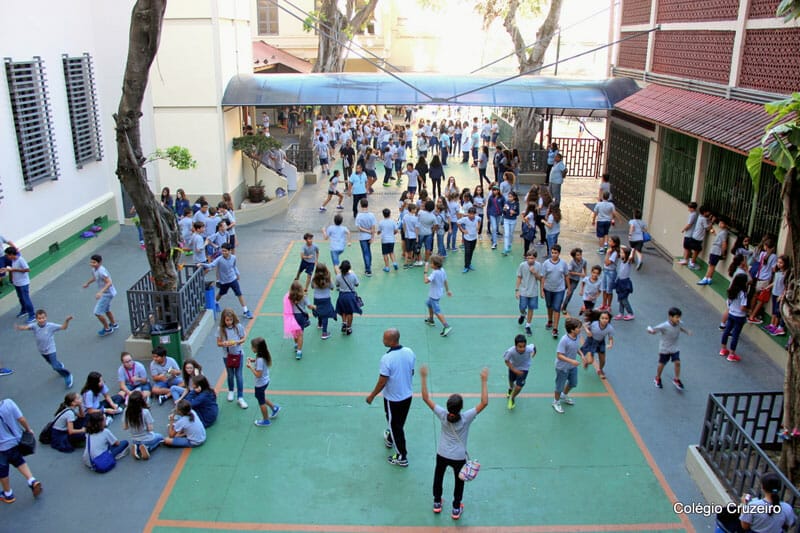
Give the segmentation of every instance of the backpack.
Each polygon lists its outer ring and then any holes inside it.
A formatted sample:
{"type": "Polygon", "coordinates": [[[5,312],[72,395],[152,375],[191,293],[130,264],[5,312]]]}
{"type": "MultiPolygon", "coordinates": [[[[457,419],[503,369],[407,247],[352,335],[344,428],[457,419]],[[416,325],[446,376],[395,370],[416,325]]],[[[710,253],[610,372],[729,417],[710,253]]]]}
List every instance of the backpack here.
{"type": "Polygon", "coordinates": [[[66,413],[69,409],[68,408],[63,410],[44,426],[39,435],[38,439],[40,443],[47,445],[52,442],[52,433],[51,431],[53,426],[58,419],[66,413]]]}
{"type": "MultiPolygon", "coordinates": [[[[116,465],[116,459],[109,449],[106,450],[95,458],[90,459],[92,470],[98,473],[106,473],[112,470],[116,465]]],[[[91,458],[91,447],[90,443],[91,439],[91,435],[87,435],[86,442],[86,446],[88,450],[89,456],[91,458]]]]}

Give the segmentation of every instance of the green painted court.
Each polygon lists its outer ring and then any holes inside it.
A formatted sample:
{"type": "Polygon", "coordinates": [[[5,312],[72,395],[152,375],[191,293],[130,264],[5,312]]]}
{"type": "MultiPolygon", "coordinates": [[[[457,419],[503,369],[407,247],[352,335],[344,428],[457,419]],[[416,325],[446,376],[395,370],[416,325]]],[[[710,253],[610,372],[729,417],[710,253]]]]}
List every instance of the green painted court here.
{"type": "MultiPolygon", "coordinates": [[[[265,336],[274,359],[268,396],[284,409],[268,429],[252,425],[259,412],[252,391],[252,375],[245,368],[246,397],[251,407],[245,411],[225,401],[223,381],[217,382],[221,412],[218,423],[209,430],[206,445],[184,453],[147,526],[151,531],[432,531],[452,527],[477,531],[691,531],[690,522],[672,512],[672,493],[623,410],[610,384],[600,380],[592,370],[580,372],[575,404],[561,416],[551,409],[556,341],[543,328],[543,301],[535,320],[533,341],[538,348],[526,386],[513,411],[506,410],[507,371],[501,356],[521,331],[512,287],[522,251],[515,246],[513,256],[505,257],[491,251],[487,239],[480,242],[473,261],[477,271],[462,275],[463,253],[450,254],[445,264],[453,297],[442,299],[442,309],[454,329],[446,339],[423,322],[427,289],[422,280],[422,267],[384,274],[378,245],[373,245],[373,278],[366,278],[357,242],[345,254],[361,281],[359,292],[365,301],[364,316],[355,316],[352,337],[339,334],[340,321],[331,323],[332,339],[322,341],[314,323],[306,330],[303,361],[296,361],[291,339],[283,339],[282,301],[299,263],[299,242],[288,249],[279,272],[265,274],[265,293],[248,336],[265,336]],[[472,425],[468,447],[472,456],[483,464],[479,477],[465,487],[463,517],[455,523],[447,512],[452,494],[452,477],[448,471],[444,489],[445,513],[433,515],[431,488],[439,422],[417,396],[406,423],[410,466],[404,469],[389,465],[381,434],[386,426],[380,398],[370,406],[363,400],[376,383],[382,348],[382,331],[388,327],[400,328],[401,343],[415,350],[418,365],[430,365],[430,387],[436,401],[443,404],[448,393],[463,392],[466,408],[476,404],[480,390],[479,370],[489,366],[490,404],[472,425]]],[[[327,242],[319,242],[321,262],[330,264],[327,242]]]]}

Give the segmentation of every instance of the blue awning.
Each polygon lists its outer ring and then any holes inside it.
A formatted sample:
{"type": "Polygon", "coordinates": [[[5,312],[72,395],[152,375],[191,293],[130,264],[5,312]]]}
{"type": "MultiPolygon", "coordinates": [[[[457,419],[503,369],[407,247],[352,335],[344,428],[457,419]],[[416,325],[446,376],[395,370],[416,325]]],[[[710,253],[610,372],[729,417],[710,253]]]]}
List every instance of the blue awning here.
{"type": "Polygon", "coordinates": [[[446,105],[537,108],[555,115],[587,116],[604,114],[618,102],[639,90],[634,80],[625,77],[601,80],[574,80],[556,77],[524,76],[505,81],[500,77],[474,76],[455,76],[439,74],[397,73],[398,79],[384,73],[311,73],[307,74],[251,74],[234,76],[228,83],[222,101],[223,106],[248,106],[275,107],[293,105],[446,105]]]}

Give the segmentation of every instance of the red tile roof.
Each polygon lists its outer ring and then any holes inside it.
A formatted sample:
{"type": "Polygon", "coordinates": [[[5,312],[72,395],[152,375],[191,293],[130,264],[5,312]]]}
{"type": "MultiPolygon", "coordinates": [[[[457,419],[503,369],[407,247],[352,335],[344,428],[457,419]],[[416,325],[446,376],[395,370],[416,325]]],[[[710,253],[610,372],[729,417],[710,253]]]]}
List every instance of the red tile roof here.
{"type": "Polygon", "coordinates": [[[281,65],[286,69],[276,70],[279,72],[287,72],[310,73],[312,68],[312,64],[285,51],[273,46],[269,45],[263,41],[253,41],[253,55],[255,63],[254,71],[259,72],[266,72],[272,70],[281,65]]]}
{"type": "Polygon", "coordinates": [[[765,132],[764,128],[772,118],[766,112],[763,105],[734,100],[681,89],[652,84],[617,103],[614,108],[621,111],[727,148],[740,153],[746,154],[754,147],[758,146],[765,132]]]}

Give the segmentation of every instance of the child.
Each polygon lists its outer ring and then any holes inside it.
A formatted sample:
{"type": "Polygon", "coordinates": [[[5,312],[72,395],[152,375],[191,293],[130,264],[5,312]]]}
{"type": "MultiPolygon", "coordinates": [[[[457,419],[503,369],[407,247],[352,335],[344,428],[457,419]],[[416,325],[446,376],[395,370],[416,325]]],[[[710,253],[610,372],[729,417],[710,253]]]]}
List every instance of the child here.
{"type": "Polygon", "coordinates": [[[691,336],[691,331],[684,327],[681,319],[682,313],[680,309],[673,307],[668,310],[668,320],[654,327],[648,326],[647,332],[651,334],[660,333],[662,336],[659,342],[659,360],[657,369],[657,373],[654,379],[655,386],[660,389],[663,388],[661,376],[664,367],[667,362],[672,361],[674,369],[674,374],[673,385],[680,391],[684,391],[684,386],[680,379],[680,353],[678,345],[679,336],[681,332],[691,336]]]}
{"type": "Polygon", "coordinates": [[[580,320],[570,317],[565,320],[566,334],[561,338],[557,347],[557,354],[555,362],[555,369],[556,373],[554,394],[553,409],[560,414],[564,413],[562,402],[568,405],[574,405],[574,400],[568,396],[569,391],[577,386],[577,367],[582,363],[587,366],[587,361],[579,349],[579,341],[578,337],[581,326],[580,320]]]}
{"type": "Polygon", "coordinates": [[[326,206],[334,196],[338,197],[338,204],[335,208],[340,210],[344,208],[342,205],[344,197],[338,190],[338,186],[340,179],[340,174],[339,170],[334,170],[329,180],[326,199],[319,208],[320,212],[326,211],[326,206]]]}
{"type": "Polygon", "coordinates": [[[17,314],[17,318],[27,316],[28,323],[33,323],[35,319],[34,307],[30,297],[30,278],[29,274],[30,270],[29,266],[16,247],[10,246],[4,249],[5,257],[5,262],[8,266],[3,267],[3,272],[10,274],[10,279],[15,289],[21,308],[20,312],[17,314]]]}
{"type": "MultiPolygon", "coordinates": [[[[107,387],[104,383],[102,375],[99,372],[93,371],[88,374],[85,384],[81,390],[82,400],[85,412],[89,414],[97,412],[103,415],[112,415],[121,414],[123,410],[119,405],[122,401],[122,397],[118,395],[111,396],[107,387]]],[[[113,420],[112,416],[106,416],[105,425],[109,425],[113,420]]]]}
{"type": "Polygon", "coordinates": [[[273,403],[266,398],[265,392],[270,382],[269,368],[271,367],[272,359],[265,340],[261,337],[256,337],[251,342],[251,347],[256,356],[255,358],[248,358],[246,364],[247,368],[251,370],[255,378],[255,396],[262,414],[262,418],[254,422],[257,427],[265,427],[271,425],[270,417],[275,419],[282,408],[278,405],[273,403]]]}
{"type": "Polygon", "coordinates": [[[596,234],[599,244],[598,253],[605,254],[607,247],[608,249],[609,233],[610,229],[616,217],[615,205],[610,200],[610,191],[602,191],[601,198],[595,206],[593,212],[592,223],[596,225],[596,234]]]}
{"type": "Polygon", "coordinates": [[[118,440],[111,431],[106,428],[107,420],[100,412],[92,412],[87,416],[86,437],[86,445],[83,455],[83,462],[88,468],[93,469],[92,461],[108,450],[118,461],[128,453],[128,442],[124,440],[118,440]]]}
{"type": "Polygon", "coordinates": [[[683,243],[683,256],[679,263],[681,265],[687,265],[694,246],[692,240],[693,231],[698,217],[697,208],[697,202],[689,202],[687,205],[688,214],[687,219],[687,223],[680,232],[684,234],[683,243]]]}
{"type": "Polygon", "coordinates": [[[336,311],[342,318],[342,332],[348,335],[352,335],[352,322],[354,314],[363,314],[355,290],[359,283],[358,277],[351,270],[351,266],[349,260],[342,261],[340,273],[336,277],[335,284],[339,292],[336,305],[336,311]]]}
{"type": "Polygon", "coordinates": [[[741,331],[746,321],[748,304],[747,295],[747,276],[743,274],[738,274],[733,279],[727,293],[727,315],[726,326],[723,332],[721,340],[721,348],[719,352],[720,356],[726,357],[729,362],[738,362],[742,359],[736,352],[741,331]],[[728,339],[730,336],[730,351],[728,348],[728,339]]]}
{"type": "Polygon", "coordinates": [[[239,284],[240,272],[237,265],[236,256],[231,253],[231,245],[226,243],[221,246],[222,255],[218,257],[209,263],[203,263],[201,267],[207,270],[217,267],[219,290],[214,301],[219,302],[222,296],[232,289],[239,302],[242,307],[244,317],[251,320],[254,316],[247,306],[239,284]]]}
{"type": "Polygon", "coordinates": [[[70,453],[79,447],[84,446],[85,442],[86,429],[83,426],[85,419],[81,396],[75,392],[71,392],[66,394],[63,402],[56,411],[51,430],[51,447],[56,450],[65,453],[70,453]]]}
{"type": "Polygon", "coordinates": [[[602,283],[600,277],[602,270],[599,265],[592,266],[592,268],[589,276],[583,278],[581,282],[580,296],[582,297],[583,305],[580,312],[584,314],[593,310],[596,300],[601,293],[601,285],[602,283]]]}
{"type": "Polygon", "coordinates": [[[309,315],[305,308],[314,306],[308,306],[305,296],[305,292],[298,281],[293,281],[288,292],[284,297],[284,336],[287,338],[291,337],[294,341],[294,347],[296,351],[296,360],[302,359],[303,337],[303,330],[310,325],[309,315]]]}
{"type": "Polygon", "coordinates": [[[407,206],[407,213],[403,218],[403,225],[405,237],[405,243],[406,253],[404,265],[404,270],[414,266],[415,260],[419,252],[419,246],[417,236],[418,218],[416,214],[418,210],[416,205],[412,203],[407,206]]]}
{"type": "Polygon", "coordinates": [[[57,357],[54,335],[58,331],[66,330],[73,317],[72,314],[66,317],[63,324],[56,324],[47,321],[47,313],[42,309],[36,310],[36,319],[35,323],[22,326],[15,324],[15,329],[21,331],[28,330],[33,332],[37,348],[42,356],[52,368],[56,372],[65,380],[66,388],[69,389],[73,386],[73,377],[70,371],[66,369],[57,357]]]}
{"type": "Polygon", "coordinates": [[[418,181],[420,174],[418,170],[416,170],[413,163],[408,163],[406,166],[406,170],[402,173],[408,177],[407,190],[411,198],[415,195],[418,187],[418,181]]]}
{"type": "Polygon", "coordinates": [[[245,342],[246,334],[244,327],[240,324],[237,316],[231,308],[222,309],[217,340],[217,346],[223,349],[224,361],[227,377],[227,384],[228,388],[227,401],[231,403],[234,399],[234,381],[236,385],[237,402],[241,409],[247,409],[248,406],[243,396],[242,351],[241,345],[245,342]]]}
{"type": "Polygon", "coordinates": [[[206,244],[207,240],[204,236],[205,229],[205,225],[203,222],[195,221],[192,226],[194,231],[185,244],[184,252],[193,255],[195,265],[202,264],[207,261],[206,250],[206,244]]]}
{"type": "Polygon", "coordinates": [[[647,229],[647,225],[642,221],[642,212],[639,208],[633,210],[633,218],[629,220],[629,229],[628,233],[629,241],[629,245],[634,251],[636,266],[637,271],[641,269],[643,262],[643,258],[642,251],[644,243],[644,233],[647,229]]]}
{"type": "MultiPolygon", "coordinates": [[[[504,246],[503,255],[507,255],[511,253],[512,244],[518,216],[519,212],[519,199],[515,191],[509,191],[503,206],[503,230],[504,246]]],[[[506,179],[513,178],[513,173],[506,172],[506,179]],[[507,174],[511,174],[510,178],[507,174]]],[[[558,220],[560,220],[560,211],[558,215],[558,220]]],[[[557,233],[554,238],[557,240],[557,233]]]]}
{"type": "Polygon", "coordinates": [[[629,321],[635,318],[633,310],[628,300],[633,291],[633,286],[630,278],[631,270],[631,264],[634,259],[631,249],[627,248],[620,248],[620,259],[617,268],[617,278],[615,284],[619,307],[619,313],[614,318],[614,320],[622,320],[629,321]]]}
{"type": "Polygon", "coordinates": [[[514,345],[504,352],[503,358],[508,371],[507,409],[512,411],[515,407],[515,401],[524,386],[525,386],[531,363],[537,352],[534,344],[528,344],[527,339],[525,335],[520,334],[515,336],[514,345]]]}
{"type": "Polygon", "coordinates": [[[305,243],[301,250],[301,262],[294,280],[298,282],[301,272],[306,272],[306,280],[304,290],[307,292],[315,267],[319,257],[319,249],[313,242],[313,234],[309,233],[305,233],[303,236],[305,243]]]}
{"type": "Polygon", "coordinates": [[[688,268],[692,270],[700,269],[696,264],[697,257],[702,250],[707,231],[711,225],[712,218],[710,214],[710,210],[706,205],[702,205],[699,209],[700,214],[697,218],[692,235],[692,240],[690,244],[692,245],[691,257],[688,264],[688,268]]]}
{"type": "Polygon", "coordinates": [[[331,300],[331,292],[333,285],[330,272],[325,264],[320,263],[317,266],[312,282],[314,308],[314,315],[317,319],[318,325],[318,329],[322,329],[321,340],[327,340],[331,336],[327,328],[329,319],[336,320],[336,313],[331,300]]]}
{"type": "Polygon", "coordinates": [[[152,360],[150,364],[150,372],[153,383],[152,388],[152,393],[156,395],[159,405],[162,405],[171,396],[171,390],[173,386],[183,386],[184,382],[181,374],[181,370],[174,358],[167,356],[166,350],[163,346],[159,345],[152,349],[152,360]]]}
{"type": "Polygon", "coordinates": [[[515,294],[518,298],[520,315],[517,321],[520,326],[524,323],[525,335],[532,336],[532,320],[534,310],[538,309],[539,282],[542,277],[540,265],[536,261],[537,253],[535,249],[531,248],[526,253],[526,259],[518,266],[516,279],[515,294]]]}
{"type": "Polygon", "coordinates": [[[771,323],[765,327],[769,334],[775,336],[780,336],[785,334],[784,324],[780,309],[780,305],[784,298],[786,273],[790,270],[790,258],[786,255],[781,255],[777,260],[774,274],[772,284],[770,285],[772,298],[771,323]]]}
{"type": "Polygon", "coordinates": [[[464,268],[462,273],[467,273],[475,270],[472,264],[472,259],[477,242],[478,235],[477,230],[479,219],[476,215],[476,208],[470,207],[467,212],[467,215],[457,220],[458,229],[462,232],[462,237],[464,245],[465,254],[464,259],[464,268]]]}
{"type": "MultiPolygon", "coordinates": [[[[181,238],[180,246],[183,248],[187,247],[192,234],[192,228],[193,224],[191,207],[186,207],[183,211],[182,215],[178,222],[178,226],[180,230],[181,238]]],[[[193,253],[191,249],[184,253],[190,254],[193,253]]]]}
{"type": "Polygon", "coordinates": [[[396,261],[394,253],[395,235],[398,231],[397,224],[391,218],[391,213],[390,209],[386,208],[382,210],[383,219],[378,224],[378,232],[381,236],[381,249],[385,265],[383,269],[384,272],[390,272],[389,264],[390,260],[394,270],[398,270],[398,265],[396,261]]]}
{"type": "Polygon", "coordinates": [[[217,419],[219,410],[215,391],[211,388],[207,378],[203,375],[196,375],[191,378],[191,390],[184,399],[190,403],[192,409],[196,412],[205,428],[211,427],[217,419]]]}
{"type": "Polygon", "coordinates": [[[210,260],[216,259],[220,255],[222,246],[228,243],[228,235],[227,224],[224,220],[220,220],[216,225],[216,232],[209,237],[207,242],[210,246],[211,253],[207,254],[210,260]]]}
{"type": "Polygon", "coordinates": [[[446,238],[446,234],[450,229],[450,224],[446,204],[443,198],[440,196],[436,199],[434,215],[436,219],[435,229],[438,255],[444,258],[447,256],[446,238]]]}
{"type": "Polygon", "coordinates": [[[218,203],[217,210],[221,219],[226,222],[227,230],[226,236],[228,244],[230,244],[232,253],[235,253],[235,249],[237,244],[236,233],[236,228],[235,230],[236,223],[234,211],[232,207],[231,199],[225,200],[225,196],[229,193],[225,193],[223,196],[223,200],[218,203]]]}
{"type": "Polygon", "coordinates": [[[487,385],[489,370],[484,367],[480,373],[481,383],[481,391],[480,402],[473,408],[463,412],[463,397],[458,394],[453,394],[448,397],[446,410],[435,403],[430,397],[427,384],[429,369],[424,364],[420,369],[422,398],[425,403],[441,421],[441,431],[437,451],[433,485],[433,512],[439,514],[442,508],[443,477],[448,466],[453,469],[454,481],[453,505],[451,515],[452,520],[458,520],[462,514],[464,506],[461,502],[463,496],[464,482],[459,476],[460,469],[466,464],[468,457],[466,446],[470,425],[477,415],[484,410],[488,403],[488,389],[487,385]]]}
{"type": "Polygon", "coordinates": [[[756,296],[751,303],[752,309],[747,321],[753,324],[761,324],[762,320],[759,315],[764,304],[769,301],[770,293],[768,289],[777,260],[775,252],[775,240],[771,237],[765,237],[760,247],[760,252],[753,263],[751,273],[755,282],[755,290],[756,296]]]}
{"type": "Polygon", "coordinates": [[[130,450],[135,460],[148,460],[152,451],[156,449],[165,439],[161,434],[153,432],[153,426],[154,422],[150,411],[147,407],[146,401],[143,395],[140,391],[135,391],[129,396],[123,424],[123,429],[130,430],[131,436],[130,450]]]}
{"type": "Polygon", "coordinates": [[[575,290],[578,286],[583,278],[587,276],[587,261],[582,258],[582,248],[575,248],[569,252],[572,259],[568,264],[569,272],[568,276],[570,281],[562,306],[562,314],[567,314],[567,307],[575,290]]]}
{"type": "Polygon", "coordinates": [[[203,444],[206,439],[206,431],[198,415],[191,407],[188,401],[182,399],[176,407],[175,412],[169,414],[168,437],[164,439],[165,445],[172,447],[197,447],[203,444]]]}
{"type": "Polygon", "coordinates": [[[330,253],[335,272],[338,272],[338,268],[340,263],[339,258],[344,251],[346,246],[349,246],[350,232],[348,228],[342,225],[343,219],[342,214],[336,214],[333,220],[334,224],[322,229],[324,238],[330,241],[330,253]]]}
{"type": "Polygon", "coordinates": [[[606,350],[613,348],[613,343],[614,327],[610,324],[611,314],[607,311],[591,311],[584,314],[585,321],[584,330],[586,334],[586,338],[581,350],[585,357],[584,364],[584,368],[588,368],[588,366],[594,364],[594,354],[598,355],[598,363],[595,367],[597,375],[602,379],[606,379],[604,368],[606,360],[606,350]]]}
{"type": "Polygon", "coordinates": [[[569,268],[566,262],[560,258],[561,246],[555,243],[550,249],[550,257],[542,263],[541,267],[542,279],[542,292],[545,299],[547,311],[547,322],[545,328],[552,329],[552,334],[553,338],[558,338],[558,327],[562,306],[564,296],[569,284],[569,268]]]}
{"type": "Polygon", "coordinates": [[[383,187],[389,187],[390,185],[389,180],[392,179],[392,172],[394,165],[393,161],[395,157],[395,155],[391,147],[388,146],[384,148],[383,155],[383,162],[385,173],[383,180],[383,187]]]}
{"type": "Polygon", "coordinates": [[[699,285],[711,285],[716,266],[720,260],[724,260],[726,256],[728,248],[728,227],[727,220],[720,218],[718,222],[719,226],[719,232],[712,227],[709,231],[716,236],[711,246],[707,270],[705,276],[696,283],[699,285]]]}
{"type": "Polygon", "coordinates": [[[138,361],[134,361],[132,355],[128,352],[123,351],[120,356],[121,364],[118,370],[118,378],[120,389],[119,393],[125,403],[131,393],[135,390],[140,390],[146,402],[148,402],[151,392],[151,388],[144,365],[138,361]]]}
{"type": "Polygon", "coordinates": [[[452,293],[449,289],[446,272],[443,268],[443,259],[439,256],[431,256],[430,261],[432,272],[428,276],[428,263],[425,264],[423,278],[425,283],[430,285],[429,292],[429,296],[426,302],[428,310],[428,318],[425,319],[425,323],[432,327],[435,324],[434,319],[434,313],[443,327],[440,336],[445,337],[451,332],[452,328],[441,311],[439,302],[443,294],[446,292],[447,296],[451,297],[452,293]]]}
{"type": "MultiPolygon", "coordinates": [[[[447,208],[450,224],[450,233],[448,234],[447,245],[448,250],[454,252],[458,251],[457,245],[458,224],[460,204],[458,200],[459,196],[457,191],[452,192],[448,191],[447,193],[447,208]]],[[[451,176],[453,185],[455,185],[455,179],[451,176]]]]}
{"type": "MultiPolygon", "coordinates": [[[[728,274],[731,280],[740,274],[745,275],[748,280],[748,286],[752,281],[748,269],[748,261],[746,255],[736,254],[730,264],[728,270],[728,274]]],[[[719,326],[719,330],[724,330],[726,326],[728,315],[727,307],[723,313],[719,326]]]]}
{"type": "Polygon", "coordinates": [[[110,309],[111,302],[116,294],[116,290],[107,270],[102,264],[102,255],[95,254],[90,257],[90,265],[92,269],[92,276],[88,281],[83,284],[83,288],[87,288],[95,280],[99,289],[95,296],[97,302],[93,311],[103,327],[98,333],[100,337],[109,335],[118,329],[119,325],[110,309]]]}
{"type": "Polygon", "coordinates": [[[602,283],[601,286],[603,294],[603,302],[599,310],[606,310],[610,311],[613,298],[613,292],[615,287],[617,276],[617,265],[619,261],[620,253],[620,239],[616,236],[612,236],[610,240],[610,245],[605,255],[604,262],[602,283]]]}

